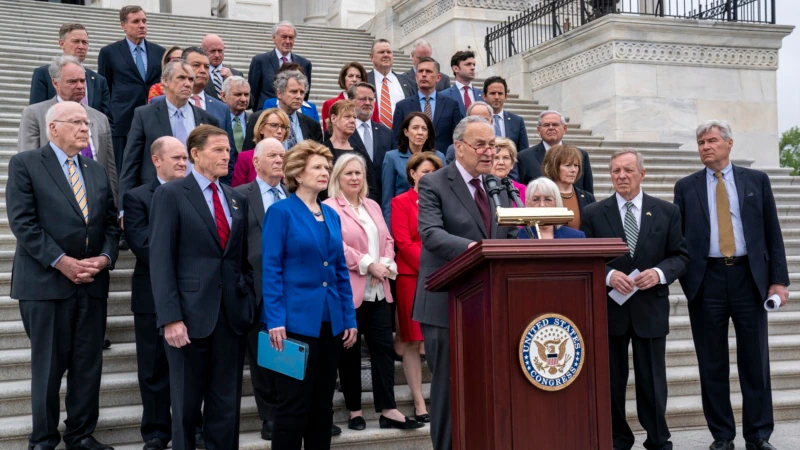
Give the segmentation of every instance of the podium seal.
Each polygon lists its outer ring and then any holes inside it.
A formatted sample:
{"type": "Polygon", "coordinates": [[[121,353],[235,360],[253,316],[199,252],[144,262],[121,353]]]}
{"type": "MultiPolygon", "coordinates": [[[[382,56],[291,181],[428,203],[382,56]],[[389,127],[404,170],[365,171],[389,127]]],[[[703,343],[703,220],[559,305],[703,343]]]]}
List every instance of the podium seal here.
{"type": "Polygon", "coordinates": [[[579,376],[584,360],[584,345],[580,331],[571,320],[566,317],[556,314],[549,313],[538,316],[527,325],[522,335],[519,346],[520,363],[525,376],[534,386],[547,391],[557,391],[567,387],[579,376]]]}

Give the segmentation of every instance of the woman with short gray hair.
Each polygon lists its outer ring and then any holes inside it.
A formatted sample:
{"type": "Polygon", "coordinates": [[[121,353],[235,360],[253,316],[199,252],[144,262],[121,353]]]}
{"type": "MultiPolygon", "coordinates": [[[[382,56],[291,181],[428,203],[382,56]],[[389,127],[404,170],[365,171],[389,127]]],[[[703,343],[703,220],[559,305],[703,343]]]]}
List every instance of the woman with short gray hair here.
{"type": "MultiPolygon", "coordinates": [[[[526,193],[525,206],[534,208],[541,207],[554,208],[563,206],[559,189],[555,182],[545,177],[540,177],[530,182],[526,188],[526,193]]],[[[539,226],[540,237],[536,235],[536,230],[532,229],[535,239],[564,239],[585,238],[585,234],[581,231],[560,225],[539,226]]],[[[518,239],[530,239],[525,229],[521,228],[518,233],[518,239]]]]}

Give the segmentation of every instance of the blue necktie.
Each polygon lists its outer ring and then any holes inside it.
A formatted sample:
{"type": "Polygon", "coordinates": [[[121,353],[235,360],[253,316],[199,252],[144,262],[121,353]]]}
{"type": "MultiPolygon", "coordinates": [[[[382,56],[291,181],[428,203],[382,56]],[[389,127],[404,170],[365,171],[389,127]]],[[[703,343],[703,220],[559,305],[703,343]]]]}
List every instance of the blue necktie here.
{"type": "Polygon", "coordinates": [[[269,191],[272,195],[273,199],[273,204],[278,201],[281,200],[280,191],[275,187],[273,187],[269,189],[269,191]]]}
{"type": "Polygon", "coordinates": [[[501,119],[500,115],[494,115],[494,126],[495,136],[498,137],[503,137],[502,134],[502,130],[500,125],[501,119]]]}
{"type": "Polygon", "coordinates": [[[143,56],[144,51],[139,44],[135,48],[136,57],[135,62],[136,66],[142,79],[145,80],[146,73],[145,68],[143,56]]]}

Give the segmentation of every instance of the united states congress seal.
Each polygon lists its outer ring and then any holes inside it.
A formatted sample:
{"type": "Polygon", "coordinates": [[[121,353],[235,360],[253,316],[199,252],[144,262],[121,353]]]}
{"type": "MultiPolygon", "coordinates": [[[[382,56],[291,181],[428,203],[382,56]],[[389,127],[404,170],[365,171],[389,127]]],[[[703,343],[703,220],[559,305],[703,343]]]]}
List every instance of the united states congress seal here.
{"type": "Polygon", "coordinates": [[[580,332],[573,322],[566,317],[557,314],[547,313],[537,317],[528,324],[521,337],[519,348],[520,363],[525,376],[534,386],[547,391],[557,391],[565,388],[571,384],[580,373],[583,363],[584,343],[580,332]]]}

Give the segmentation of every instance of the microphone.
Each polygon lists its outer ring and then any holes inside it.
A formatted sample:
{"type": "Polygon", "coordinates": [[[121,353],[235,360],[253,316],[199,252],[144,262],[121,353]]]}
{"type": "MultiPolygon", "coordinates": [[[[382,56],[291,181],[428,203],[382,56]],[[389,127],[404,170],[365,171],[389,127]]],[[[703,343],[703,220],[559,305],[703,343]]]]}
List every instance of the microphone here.
{"type": "Polygon", "coordinates": [[[508,192],[515,204],[520,208],[524,207],[524,205],[520,198],[519,194],[519,190],[513,185],[510,178],[506,177],[502,179],[503,185],[508,192]]]}
{"type": "Polygon", "coordinates": [[[492,176],[493,177],[487,177],[488,194],[491,196],[497,208],[501,205],[499,198],[499,194],[503,189],[498,183],[496,178],[492,176]]]}

